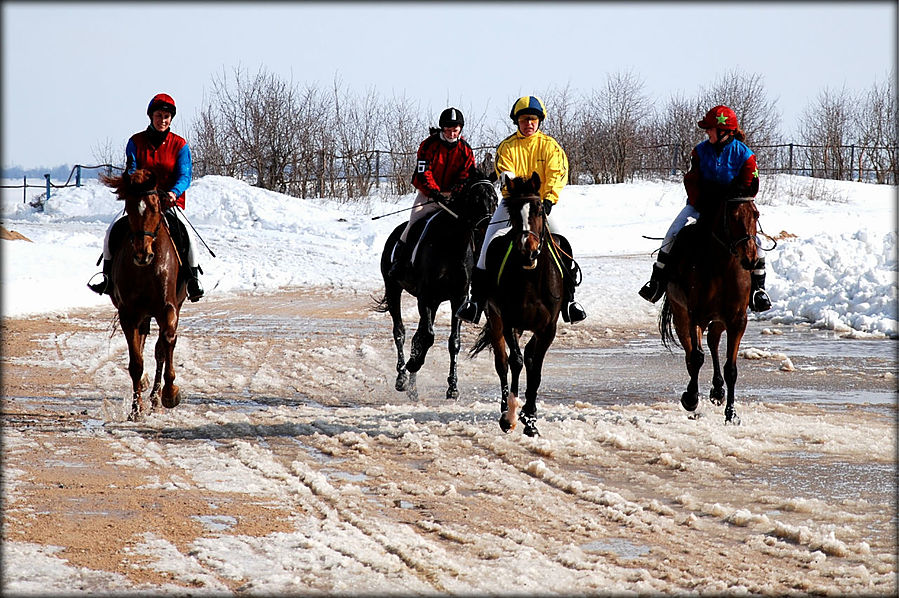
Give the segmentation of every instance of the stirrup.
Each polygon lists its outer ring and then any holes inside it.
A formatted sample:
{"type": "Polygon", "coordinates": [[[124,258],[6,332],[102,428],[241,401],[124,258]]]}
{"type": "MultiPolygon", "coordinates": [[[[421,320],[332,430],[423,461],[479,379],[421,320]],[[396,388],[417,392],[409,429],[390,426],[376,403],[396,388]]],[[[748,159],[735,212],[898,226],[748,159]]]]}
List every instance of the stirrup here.
{"type": "Polygon", "coordinates": [[[562,312],[563,320],[568,323],[576,323],[584,320],[587,316],[586,312],[580,304],[572,300],[563,308],[562,312]]]}
{"type": "Polygon", "coordinates": [[[757,312],[765,311],[771,308],[771,302],[764,288],[760,288],[755,290],[752,295],[752,300],[750,303],[750,307],[752,311],[757,312]]]}
{"type": "Polygon", "coordinates": [[[463,303],[455,314],[457,318],[463,321],[474,324],[478,324],[482,310],[475,301],[470,299],[463,303]]]}
{"type": "Polygon", "coordinates": [[[104,275],[100,282],[94,283],[87,282],[87,287],[94,292],[101,295],[106,294],[109,284],[108,278],[104,275]]]}

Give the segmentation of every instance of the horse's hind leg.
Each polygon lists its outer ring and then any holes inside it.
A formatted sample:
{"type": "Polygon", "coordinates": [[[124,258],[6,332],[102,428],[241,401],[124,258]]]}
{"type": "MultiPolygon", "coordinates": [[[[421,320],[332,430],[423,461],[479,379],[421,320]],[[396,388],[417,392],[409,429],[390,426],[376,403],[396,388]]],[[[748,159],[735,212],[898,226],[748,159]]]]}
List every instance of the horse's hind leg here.
{"type": "Polygon", "coordinates": [[[710,324],[707,341],[711,356],[713,365],[713,370],[712,387],[710,391],[710,401],[715,405],[721,405],[725,395],[724,388],[725,381],[721,373],[720,361],[718,353],[720,338],[724,330],[724,326],[722,322],[715,321],[710,324]]]}
{"type": "Polygon", "coordinates": [[[515,418],[507,418],[508,402],[509,396],[508,377],[509,363],[505,339],[503,333],[503,323],[500,314],[491,313],[487,321],[488,332],[493,350],[495,370],[500,380],[501,394],[500,409],[501,413],[499,424],[503,432],[508,432],[514,428],[516,424],[515,418]]]}
{"type": "Polygon", "coordinates": [[[404,355],[405,329],[401,312],[401,298],[402,288],[394,283],[385,280],[385,286],[386,290],[385,294],[389,312],[391,316],[393,324],[392,332],[397,354],[397,359],[396,366],[397,376],[395,384],[395,389],[402,392],[407,390],[409,382],[409,376],[405,368],[406,364],[404,355]]]}
{"type": "Polygon", "coordinates": [[[690,379],[686,391],[682,394],[681,401],[682,406],[688,411],[695,411],[699,403],[698,380],[699,373],[704,362],[704,354],[701,343],[702,330],[697,326],[690,326],[690,333],[686,343],[682,343],[684,347],[686,365],[690,379]]]}
{"type": "Polygon", "coordinates": [[[174,384],[175,374],[173,355],[177,340],[178,313],[173,304],[167,304],[163,316],[163,321],[158,321],[160,328],[160,334],[156,344],[157,369],[160,362],[164,363],[163,373],[164,383],[161,395],[162,404],[167,408],[173,408],[179,404],[181,399],[180,389],[174,384]]]}

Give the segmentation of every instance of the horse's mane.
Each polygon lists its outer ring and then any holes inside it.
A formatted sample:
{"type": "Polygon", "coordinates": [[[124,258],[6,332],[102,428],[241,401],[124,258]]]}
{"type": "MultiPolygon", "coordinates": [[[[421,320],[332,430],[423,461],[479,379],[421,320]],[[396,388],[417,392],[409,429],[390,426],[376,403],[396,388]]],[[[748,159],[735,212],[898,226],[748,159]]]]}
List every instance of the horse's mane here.
{"type": "Polygon", "coordinates": [[[114,190],[119,199],[124,200],[127,193],[131,193],[150,190],[155,187],[155,175],[149,169],[138,169],[130,174],[125,172],[117,176],[100,175],[100,181],[114,190]]]}

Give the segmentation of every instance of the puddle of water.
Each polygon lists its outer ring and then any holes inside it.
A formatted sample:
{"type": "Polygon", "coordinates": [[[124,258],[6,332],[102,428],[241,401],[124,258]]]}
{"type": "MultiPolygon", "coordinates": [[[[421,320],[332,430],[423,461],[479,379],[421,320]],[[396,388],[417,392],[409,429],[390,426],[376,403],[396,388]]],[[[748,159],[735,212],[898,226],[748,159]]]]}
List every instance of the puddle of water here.
{"type": "Polygon", "coordinates": [[[605,538],[607,539],[592,541],[581,545],[580,548],[586,552],[611,552],[624,559],[633,559],[642,556],[651,552],[650,546],[639,544],[635,544],[626,539],[620,538],[605,538]]]}
{"type": "Polygon", "coordinates": [[[192,518],[197,520],[203,525],[206,530],[214,532],[221,532],[226,531],[235,526],[238,522],[236,518],[232,516],[222,515],[202,515],[198,516],[192,516],[192,518]]]}
{"type": "Polygon", "coordinates": [[[367,475],[363,473],[351,473],[339,470],[324,470],[323,470],[329,478],[332,478],[354,483],[362,482],[368,479],[367,475]]]}

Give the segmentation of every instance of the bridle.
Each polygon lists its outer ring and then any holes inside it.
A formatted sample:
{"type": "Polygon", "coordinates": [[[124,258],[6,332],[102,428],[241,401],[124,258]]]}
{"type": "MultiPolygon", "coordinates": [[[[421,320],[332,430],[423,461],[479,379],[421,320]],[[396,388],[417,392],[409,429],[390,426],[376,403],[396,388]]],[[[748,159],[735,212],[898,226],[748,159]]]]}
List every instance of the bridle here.
{"type": "MultiPolygon", "coordinates": [[[[161,226],[165,218],[160,210],[160,217],[158,222],[154,231],[141,230],[137,232],[131,231],[130,235],[132,239],[137,238],[149,237],[154,240],[156,239],[161,226]]],[[[155,195],[158,197],[159,193],[155,188],[144,192],[139,195],[141,197],[145,197],[155,195]]]]}
{"type": "Polygon", "coordinates": [[[730,233],[727,224],[728,211],[731,204],[740,204],[754,201],[753,198],[731,198],[724,201],[724,208],[721,212],[722,216],[722,228],[727,238],[722,240],[717,233],[715,227],[712,227],[711,233],[712,237],[726,249],[728,250],[731,255],[737,256],[737,250],[742,244],[754,239],[752,235],[745,235],[735,240],[730,240],[730,233]]]}

